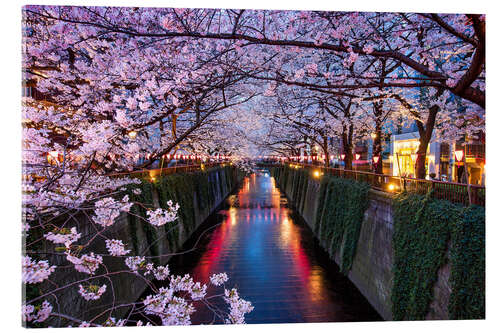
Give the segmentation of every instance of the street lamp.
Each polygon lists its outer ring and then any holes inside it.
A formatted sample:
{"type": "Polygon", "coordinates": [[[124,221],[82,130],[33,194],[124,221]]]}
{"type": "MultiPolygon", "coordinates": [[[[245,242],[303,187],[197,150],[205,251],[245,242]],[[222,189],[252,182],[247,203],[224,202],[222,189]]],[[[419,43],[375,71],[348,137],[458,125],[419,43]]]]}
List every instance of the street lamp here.
{"type": "MultiPolygon", "coordinates": [[[[361,155],[362,154],[356,153],[355,156],[355,160],[358,161],[360,159],[361,155]]],[[[357,172],[357,166],[355,163],[355,169],[357,172]]]]}
{"type": "Polygon", "coordinates": [[[319,178],[322,174],[319,170],[315,170],[313,173],[313,175],[315,178],[319,178]]]}

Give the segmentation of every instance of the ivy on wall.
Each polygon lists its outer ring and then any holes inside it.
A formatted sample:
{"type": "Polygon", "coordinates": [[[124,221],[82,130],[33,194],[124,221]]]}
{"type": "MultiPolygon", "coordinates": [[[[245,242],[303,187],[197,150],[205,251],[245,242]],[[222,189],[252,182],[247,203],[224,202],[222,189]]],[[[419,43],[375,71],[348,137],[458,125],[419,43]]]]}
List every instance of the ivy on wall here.
{"type": "Polygon", "coordinates": [[[393,320],[423,320],[428,312],[429,306],[433,298],[433,288],[438,276],[438,270],[446,262],[447,246],[450,237],[449,226],[456,221],[459,215],[459,208],[450,202],[432,199],[429,194],[425,196],[404,193],[396,197],[393,204],[394,233],[393,237],[394,259],[393,269],[394,277],[392,293],[393,311],[393,320]]]}
{"type": "Polygon", "coordinates": [[[481,319],[485,318],[485,211],[483,207],[475,206],[471,206],[462,211],[461,217],[453,227],[452,232],[452,245],[450,251],[450,258],[452,269],[450,279],[450,284],[452,288],[448,309],[450,319],[481,319]]]}
{"type": "MultiPolygon", "coordinates": [[[[438,271],[449,259],[451,293],[448,306],[449,319],[480,319],[485,317],[485,208],[477,206],[466,207],[443,200],[431,198],[430,193],[423,195],[403,193],[396,196],[393,201],[393,210],[394,232],[393,236],[394,260],[393,264],[392,309],[394,320],[420,320],[425,319],[434,296],[434,287],[438,277],[438,271]]],[[[363,218],[368,202],[368,184],[327,176],[322,176],[318,192],[318,205],[313,229],[321,244],[331,257],[340,252],[341,270],[345,275],[350,270],[356,249],[363,218]]],[[[287,192],[291,201],[295,202],[300,214],[305,193],[304,176],[309,182],[311,177],[306,170],[299,170],[286,167],[271,168],[271,173],[281,188],[287,192]]]]}
{"type": "Polygon", "coordinates": [[[324,213],[321,219],[321,236],[323,243],[329,244],[327,250],[333,258],[336,253],[340,253],[340,266],[342,273],[346,274],[350,271],[355,254],[365,210],[368,208],[368,200],[369,186],[368,184],[347,179],[337,178],[328,176],[324,178],[329,178],[327,185],[328,200],[326,200],[323,207],[318,207],[318,214],[321,209],[324,213]]]}
{"type": "Polygon", "coordinates": [[[450,319],[479,319],[484,317],[484,208],[478,206],[466,207],[446,201],[431,198],[429,192],[426,196],[404,193],[395,198],[393,203],[394,233],[393,238],[394,256],[394,279],[392,293],[392,311],[394,320],[424,320],[433,299],[434,286],[438,276],[438,270],[448,261],[448,248],[451,243],[449,260],[451,267],[450,285],[452,289],[448,309],[450,319]]]}
{"type": "MultiPolygon", "coordinates": [[[[317,207],[314,231],[324,249],[333,257],[336,253],[340,253],[341,260],[340,267],[342,272],[346,274],[350,271],[355,254],[365,211],[368,205],[369,184],[325,175],[321,179],[319,189],[319,202],[317,207]]],[[[304,210],[306,198],[306,192],[309,182],[317,180],[312,179],[310,171],[302,169],[293,169],[286,167],[284,168],[272,168],[271,173],[278,181],[281,186],[286,186],[287,180],[291,178],[292,186],[291,199],[296,205],[301,214],[304,210]]]]}
{"type": "Polygon", "coordinates": [[[132,200],[141,203],[132,207],[128,220],[134,253],[139,255],[141,250],[138,234],[138,228],[142,228],[146,237],[150,256],[159,256],[159,245],[157,228],[135,217],[134,214],[147,219],[147,209],[154,209],[153,192],[157,195],[159,208],[167,208],[169,200],[180,205],[178,213],[179,217],[175,225],[171,224],[164,225],[165,239],[171,252],[177,251],[183,243],[182,230],[188,236],[196,227],[196,212],[208,214],[214,208],[217,192],[221,196],[227,194],[241,177],[240,173],[234,171],[232,167],[227,166],[222,168],[215,168],[210,170],[187,173],[174,174],[158,177],[158,180],[153,183],[144,179],[139,186],[129,186],[128,193],[132,200]],[[133,188],[141,188],[141,194],[137,195],[133,193],[133,188]],[[224,181],[228,184],[219,184],[215,181],[217,172],[219,176],[219,183],[224,181]],[[227,191],[219,192],[226,187],[227,191]]]}

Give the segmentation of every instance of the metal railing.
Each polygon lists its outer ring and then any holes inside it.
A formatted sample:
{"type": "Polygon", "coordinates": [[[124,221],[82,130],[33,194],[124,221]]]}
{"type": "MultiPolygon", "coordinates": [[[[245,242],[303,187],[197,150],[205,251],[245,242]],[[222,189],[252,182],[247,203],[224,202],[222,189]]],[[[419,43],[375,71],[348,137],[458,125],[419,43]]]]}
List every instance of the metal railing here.
{"type": "Polygon", "coordinates": [[[159,176],[168,175],[178,173],[185,173],[203,170],[221,166],[229,165],[228,163],[216,162],[201,164],[191,165],[183,165],[179,166],[167,167],[155,169],[146,169],[129,172],[124,172],[108,174],[107,176],[114,177],[126,176],[136,178],[146,178],[153,179],[159,176]]]}
{"type": "MultiPolygon", "coordinates": [[[[299,163],[288,163],[288,167],[304,168],[320,170],[325,174],[331,175],[335,177],[351,179],[368,183],[374,189],[385,192],[400,192],[404,190],[420,194],[425,194],[432,188],[432,197],[466,205],[469,205],[469,198],[467,184],[438,181],[403,177],[387,175],[361,171],[347,170],[336,168],[329,168],[322,166],[299,163]]],[[[469,185],[471,196],[471,203],[478,205],[485,206],[485,187],[477,185],[469,185]]],[[[287,164],[267,164],[261,166],[276,167],[283,166],[287,164]]]]}

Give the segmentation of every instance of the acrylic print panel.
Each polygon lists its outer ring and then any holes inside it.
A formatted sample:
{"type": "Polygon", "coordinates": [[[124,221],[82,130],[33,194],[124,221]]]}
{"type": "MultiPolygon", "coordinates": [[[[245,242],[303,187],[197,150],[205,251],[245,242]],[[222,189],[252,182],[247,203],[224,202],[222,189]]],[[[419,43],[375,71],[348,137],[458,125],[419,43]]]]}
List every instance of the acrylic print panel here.
{"type": "Polygon", "coordinates": [[[482,319],[485,315],[484,211],[485,199],[485,15],[363,12],[52,6],[23,6],[23,124],[23,290],[22,323],[26,327],[187,325],[196,324],[291,323],[442,319],[482,319]]]}

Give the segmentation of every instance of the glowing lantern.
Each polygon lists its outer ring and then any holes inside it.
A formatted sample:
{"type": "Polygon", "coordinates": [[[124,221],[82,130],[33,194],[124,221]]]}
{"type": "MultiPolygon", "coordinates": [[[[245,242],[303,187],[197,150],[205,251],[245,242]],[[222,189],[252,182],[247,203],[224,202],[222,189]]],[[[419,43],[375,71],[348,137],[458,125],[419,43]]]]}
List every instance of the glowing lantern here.
{"type": "Polygon", "coordinates": [[[128,134],[128,135],[131,139],[135,139],[137,135],[137,132],[135,131],[130,131],[128,134]]]}
{"type": "Polygon", "coordinates": [[[358,160],[360,159],[361,155],[359,154],[355,154],[355,159],[358,160]]]}
{"type": "Polygon", "coordinates": [[[374,163],[377,164],[379,160],[379,156],[374,156],[373,159],[374,163]]]}
{"type": "Polygon", "coordinates": [[[340,155],[342,160],[344,160],[346,155],[344,154],[342,154],[340,155]]]}
{"type": "Polygon", "coordinates": [[[47,159],[48,163],[52,165],[56,164],[59,160],[59,152],[55,151],[51,151],[47,153],[47,159]]]}
{"type": "Polygon", "coordinates": [[[461,162],[463,158],[464,154],[464,151],[462,150],[458,150],[456,151],[455,152],[455,157],[458,162],[461,162]]]}

